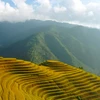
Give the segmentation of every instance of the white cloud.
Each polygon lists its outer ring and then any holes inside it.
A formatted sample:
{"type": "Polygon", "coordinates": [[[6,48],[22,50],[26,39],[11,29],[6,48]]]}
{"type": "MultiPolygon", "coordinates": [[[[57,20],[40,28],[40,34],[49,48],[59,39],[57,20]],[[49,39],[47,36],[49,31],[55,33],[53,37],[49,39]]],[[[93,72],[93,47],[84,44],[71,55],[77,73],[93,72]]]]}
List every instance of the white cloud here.
{"type": "Polygon", "coordinates": [[[52,8],[52,6],[49,0],[37,0],[37,4],[38,4],[36,8],[37,9],[35,9],[37,14],[44,15],[48,13],[49,13],[49,12],[52,8]]]}
{"type": "Polygon", "coordinates": [[[15,5],[19,5],[23,3],[25,3],[26,0],[12,0],[15,5]]]}
{"type": "Polygon", "coordinates": [[[73,10],[80,13],[87,11],[86,10],[85,4],[84,6],[80,0],[72,0],[72,5],[71,5],[73,10]]]}
{"type": "Polygon", "coordinates": [[[89,25],[94,27],[95,26],[100,26],[100,13],[99,15],[100,9],[100,2],[95,2],[97,1],[91,2],[88,1],[86,4],[83,4],[82,0],[50,0],[34,0],[35,3],[34,3],[30,5],[26,3],[26,0],[12,0],[12,2],[17,6],[13,7],[8,3],[6,3],[2,0],[0,0],[0,21],[7,21],[14,22],[23,21],[31,19],[40,19],[45,20],[50,19],[60,21],[65,21],[69,22],[76,23],[84,25],[89,25]]]}
{"type": "Polygon", "coordinates": [[[10,15],[13,15],[15,11],[15,9],[8,4],[10,3],[5,3],[1,1],[0,2],[0,21],[3,21],[8,20],[8,21],[12,20],[12,16],[10,15]]]}
{"type": "Polygon", "coordinates": [[[89,11],[91,12],[88,12],[88,16],[90,16],[90,17],[94,16],[94,15],[93,11],[89,11]]]}
{"type": "Polygon", "coordinates": [[[33,18],[33,15],[34,11],[32,6],[26,4],[25,1],[26,0],[14,0],[12,1],[16,4],[16,8],[12,7],[11,7],[9,3],[6,3],[2,1],[0,1],[0,21],[9,21],[11,22],[16,21],[14,22],[19,21],[25,21],[25,20],[33,18]],[[21,2],[18,2],[19,1],[21,2]]]}
{"type": "Polygon", "coordinates": [[[37,0],[38,3],[40,3],[40,6],[45,7],[49,9],[51,8],[51,4],[49,0],[37,0]]]}
{"type": "Polygon", "coordinates": [[[55,14],[56,13],[61,13],[67,11],[67,8],[63,7],[54,7],[55,14]]]}

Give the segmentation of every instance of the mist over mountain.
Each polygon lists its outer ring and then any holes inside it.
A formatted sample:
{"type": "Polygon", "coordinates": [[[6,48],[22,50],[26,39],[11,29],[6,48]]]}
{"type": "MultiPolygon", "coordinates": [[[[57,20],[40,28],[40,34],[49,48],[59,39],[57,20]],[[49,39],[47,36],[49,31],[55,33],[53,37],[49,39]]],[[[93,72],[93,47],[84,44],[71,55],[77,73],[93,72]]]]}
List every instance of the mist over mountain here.
{"type": "Polygon", "coordinates": [[[12,23],[4,22],[0,23],[0,56],[9,57],[15,57],[21,59],[28,60],[36,63],[40,63],[46,60],[50,59],[55,60],[59,60],[61,61],[77,67],[84,67],[82,68],[88,71],[93,72],[100,75],[100,45],[99,47],[100,39],[100,30],[96,29],[90,28],[74,25],[69,24],[65,23],[61,23],[50,21],[46,21],[32,20],[30,21],[23,22],[17,23],[12,23]]]}
{"type": "Polygon", "coordinates": [[[24,39],[33,34],[40,32],[45,29],[45,26],[56,25],[67,27],[72,27],[76,25],[74,25],[63,23],[59,24],[58,22],[48,21],[33,20],[31,20],[29,21],[14,23],[4,22],[0,22],[0,45],[5,46],[9,45],[20,40],[24,39]]]}

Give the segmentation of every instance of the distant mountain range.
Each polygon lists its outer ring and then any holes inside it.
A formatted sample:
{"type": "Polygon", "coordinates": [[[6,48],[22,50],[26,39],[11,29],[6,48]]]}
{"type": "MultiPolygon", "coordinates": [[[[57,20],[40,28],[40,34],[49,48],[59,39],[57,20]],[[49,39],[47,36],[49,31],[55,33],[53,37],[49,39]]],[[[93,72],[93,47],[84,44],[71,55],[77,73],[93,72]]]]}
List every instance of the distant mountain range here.
{"type": "Polygon", "coordinates": [[[77,67],[82,67],[86,70],[97,74],[100,75],[100,44],[99,46],[100,40],[100,30],[96,29],[90,28],[74,25],[69,24],[65,23],[61,23],[50,21],[46,21],[33,20],[24,22],[20,23],[12,23],[4,22],[0,23],[0,55],[6,57],[15,57],[17,58],[26,60],[31,61],[36,63],[40,63],[46,60],[50,59],[55,60],[59,60],[61,61],[77,67]]]}

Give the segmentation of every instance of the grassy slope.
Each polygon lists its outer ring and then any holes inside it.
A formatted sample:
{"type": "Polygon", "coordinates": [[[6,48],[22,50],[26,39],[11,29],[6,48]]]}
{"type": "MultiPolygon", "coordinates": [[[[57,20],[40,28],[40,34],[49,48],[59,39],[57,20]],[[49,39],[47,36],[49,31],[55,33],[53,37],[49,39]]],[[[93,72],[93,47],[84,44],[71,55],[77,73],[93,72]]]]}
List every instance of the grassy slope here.
{"type": "Polygon", "coordinates": [[[49,60],[45,62],[40,65],[37,65],[33,63],[13,58],[4,58],[0,57],[0,99],[3,100],[45,100],[99,100],[100,98],[100,78],[97,76],[86,72],[82,70],[69,65],[58,61],[49,60]]]}
{"type": "Polygon", "coordinates": [[[48,21],[34,20],[29,20],[29,21],[14,23],[4,22],[0,22],[0,46],[4,47],[12,44],[19,41],[20,40],[27,38],[29,36],[38,32],[40,32],[44,30],[45,30],[46,27],[50,25],[57,25],[59,24],[59,26],[67,27],[71,28],[70,27],[76,26],[74,25],[73,25],[65,23],[60,23],[60,25],[58,22],[48,21]]]}
{"type": "MultiPolygon", "coordinates": [[[[31,36],[24,40],[18,42],[7,48],[1,52],[1,56],[2,55],[6,57],[14,57],[26,60],[32,61],[36,63],[40,63],[46,60],[50,59],[59,60],[78,67],[83,67],[88,71],[93,72],[92,68],[88,67],[86,63],[83,62],[85,61],[81,59],[81,58],[86,56],[86,51],[87,49],[82,42],[77,39],[74,35],[70,33],[69,29],[68,29],[61,27],[55,26],[57,27],[51,26],[48,27],[39,33],[37,33],[31,36]],[[85,56],[84,55],[85,53],[85,56]]],[[[83,59],[85,59],[84,57],[83,59]]]]}
{"type": "Polygon", "coordinates": [[[61,38],[62,37],[59,33],[55,28],[50,27],[48,30],[49,31],[43,31],[45,32],[38,33],[24,40],[20,41],[9,47],[3,51],[5,56],[8,55],[6,56],[11,56],[11,57],[15,56],[15,57],[24,59],[33,61],[37,63],[39,63],[45,60],[52,59],[56,59],[54,60],[58,59],[64,62],[66,62],[70,64],[74,64],[72,63],[72,59],[74,57],[75,59],[74,55],[71,54],[71,53],[66,46],[62,43],[61,38]],[[71,55],[74,56],[72,57],[71,58],[71,55]]]}
{"type": "MultiPolygon", "coordinates": [[[[2,50],[2,52],[0,52],[0,55],[7,57],[14,57],[31,61],[34,61],[35,63],[39,63],[49,59],[59,60],[75,66],[82,67],[88,71],[100,74],[99,70],[100,60],[100,45],[99,47],[100,38],[99,33],[100,31],[95,29],[91,29],[84,27],[78,27],[80,26],[74,27],[67,27],[67,28],[62,24],[61,26],[56,24],[55,26],[53,21],[53,24],[49,24],[47,25],[47,23],[42,26],[42,22],[40,23],[39,23],[41,27],[37,28],[36,27],[35,33],[32,29],[28,32],[31,33],[33,32],[34,34],[25,39],[15,43],[16,44],[11,45],[7,48],[2,50]],[[36,30],[40,30],[40,33],[39,31],[37,32],[36,30]],[[45,26],[46,24],[47,26],[45,26]]],[[[38,24],[37,22],[36,26],[38,26],[38,24]]]]}

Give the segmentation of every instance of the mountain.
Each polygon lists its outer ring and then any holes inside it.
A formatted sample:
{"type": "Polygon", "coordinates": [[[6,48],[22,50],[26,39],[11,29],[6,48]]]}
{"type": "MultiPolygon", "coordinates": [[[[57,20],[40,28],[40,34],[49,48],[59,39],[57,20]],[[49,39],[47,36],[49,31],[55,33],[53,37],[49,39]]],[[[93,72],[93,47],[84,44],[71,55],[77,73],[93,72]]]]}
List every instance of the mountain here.
{"type": "MultiPolygon", "coordinates": [[[[19,32],[16,36],[16,38],[19,38],[15,41],[14,41],[10,38],[12,42],[11,44],[7,39],[9,45],[5,45],[4,48],[1,48],[0,53],[1,56],[8,57],[15,57],[17,58],[26,60],[37,63],[40,63],[44,61],[49,59],[54,60],[59,60],[61,61],[77,67],[84,67],[82,68],[88,71],[100,75],[100,51],[99,41],[100,43],[100,30],[96,29],[79,26],[62,23],[60,23],[49,21],[37,21],[33,22],[29,21],[30,22],[24,22],[27,27],[31,27],[31,29],[28,29],[26,32],[26,28],[21,29],[24,31],[20,34],[19,32]],[[26,23],[31,23],[35,25],[34,27],[26,23]],[[27,36],[25,35],[24,34],[24,33],[28,35],[27,36]]],[[[20,26],[20,23],[16,23],[19,24],[20,26]]],[[[22,27],[24,25],[23,23],[22,27]]],[[[16,29],[18,30],[17,27],[16,29]]],[[[5,40],[4,38],[3,41],[5,40]]]]}
{"type": "Polygon", "coordinates": [[[24,59],[24,60],[29,60],[29,61],[32,61],[32,62],[39,63],[43,62],[44,61],[49,59],[54,59],[54,60],[57,60],[57,59],[61,61],[68,63],[68,64],[74,65],[80,67],[81,66],[83,67],[86,66],[86,65],[83,64],[82,62],[78,60],[73,54],[69,51],[70,45],[73,45],[73,44],[71,44],[69,45],[69,43],[70,41],[69,42],[65,41],[67,38],[71,40],[73,40],[73,38],[70,36],[70,34],[67,34],[67,37],[63,36],[66,35],[66,31],[65,30],[67,29],[62,27],[62,28],[61,27],[52,27],[52,26],[50,26],[49,27],[47,26],[47,27],[46,26],[43,32],[37,33],[32,35],[33,35],[8,47],[8,48],[6,48],[1,51],[1,55],[6,57],[16,57],[16,58],[24,59]],[[69,48],[66,46],[69,45],[69,48]],[[64,44],[67,43],[67,45],[64,44]],[[62,34],[61,32],[63,32],[62,34]],[[61,29],[63,29],[61,30],[61,29]],[[60,32],[60,31],[62,31],[60,32]],[[60,29],[61,28],[61,29],[60,29]]]}
{"type": "Polygon", "coordinates": [[[45,29],[45,26],[54,25],[58,25],[58,24],[61,26],[65,27],[69,27],[69,28],[74,26],[76,25],[74,25],[63,23],[60,24],[58,22],[48,21],[33,20],[29,20],[29,21],[14,23],[4,22],[0,22],[0,47],[3,47],[8,46],[14,43],[19,41],[20,40],[24,39],[33,34],[36,33],[40,32],[45,29]]]}
{"type": "Polygon", "coordinates": [[[14,58],[4,58],[0,57],[0,99],[3,100],[45,100],[100,100],[100,78],[94,74],[88,73],[82,69],[76,68],[72,66],[58,61],[50,60],[46,61],[39,65],[29,62],[22,60],[21,60],[14,58]]]}

